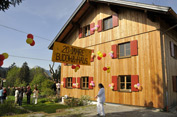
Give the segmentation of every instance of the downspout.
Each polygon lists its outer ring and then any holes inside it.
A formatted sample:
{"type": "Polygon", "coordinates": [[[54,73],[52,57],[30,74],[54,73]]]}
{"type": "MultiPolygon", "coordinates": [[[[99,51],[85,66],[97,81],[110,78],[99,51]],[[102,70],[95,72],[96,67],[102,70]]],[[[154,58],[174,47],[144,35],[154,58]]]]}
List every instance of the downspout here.
{"type": "Polygon", "coordinates": [[[168,84],[167,69],[166,60],[165,45],[165,33],[166,33],[171,30],[177,27],[177,24],[169,28],[163,32],[162,33],[161,35],[162,41],[161,40],[162,44],[163,48],[162,46],[163,53],[163,57],[161,58],[163,58],[164,68],[163,67],[164,72],[163,73],[165,85],[165,96],[166,100],[165,107],[167,112],[168,110],[168,84]]]}

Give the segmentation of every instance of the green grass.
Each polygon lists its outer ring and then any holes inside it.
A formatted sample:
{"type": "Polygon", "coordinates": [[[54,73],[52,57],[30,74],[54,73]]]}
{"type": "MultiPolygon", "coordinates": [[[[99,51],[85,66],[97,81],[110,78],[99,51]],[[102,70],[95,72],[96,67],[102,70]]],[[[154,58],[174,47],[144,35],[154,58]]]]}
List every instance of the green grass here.
{"type": "MultiPolygon", "coordinates": [[[[29,104],[27,104],[27,100],[25,96],[23,99],[22,107],[25,109],[29,110],[33,112],[39,112],[52,113],[56,113],[56,110],[59,109],[65,109],[69,107],[67,106],[51,102],[47,102],[47,99],[46,98],[42,98],[38,99],[38,104],[34,105],[36,104],[32,104],[33,97],[32,99],[31,97],[31,103],[29,104]]],[[[14,100],[14,96],[12,96],[8,97],[12,100],[14,100]]]]}
{"type": "Polygon", "coordinates": [[[23,106],[24,108],[34,112],[39,112],[52,113],[56,113],[56,110],[59,109],[64,109],[69,107],[63,105],[50,103],[48,104],[44,103],[42,104],[41,102],[40,104],[34,105],[25,105],[23,106]]]}

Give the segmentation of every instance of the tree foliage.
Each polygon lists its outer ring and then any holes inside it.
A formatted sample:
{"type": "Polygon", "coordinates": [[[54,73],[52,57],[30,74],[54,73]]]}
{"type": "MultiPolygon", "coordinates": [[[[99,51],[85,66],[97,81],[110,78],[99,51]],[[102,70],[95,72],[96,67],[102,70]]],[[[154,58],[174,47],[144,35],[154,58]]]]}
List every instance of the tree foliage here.
{"type": "Polygon", "coordinates": [[[15,66],[15,67],[12,68],[8,71],[6,81],[7,86],[11,86],[12,87],[13,85],[14,87],[17,81],[16,80],[20,78],[18,77],[20,72],[20,68],[19,68],[15,66]]]}
{"type": "Polygon", "coordinates": [[[30,79],[30,70],[26,61],[25,64],[24,62],[20,70],[19,76],[21,83],[26,82],[28,84],[30,81],[29,77],[30,79]]]}
{"type": "Polygon", "coordinates": [[[42,83],[43,82],[48,78],[44,73],[44,69],[43,69],[39,67],[40,68],[33,68],[30,73],[31,73],[30,77],[32,77],[29,79],[33,79],[32,80],[30,84],[32,87],[32,88],[36,86],[38,87],[39,91],[41,91],[42,83]]]}
{"type": "Polygon", "coordinates": [[[20,4],[22,1],[23,0],[0,0],[0,10],[4,10],[3,11],[7,10],[10,6],[11,5],[13,5],[15,8],[15,6],[20,4]]]}

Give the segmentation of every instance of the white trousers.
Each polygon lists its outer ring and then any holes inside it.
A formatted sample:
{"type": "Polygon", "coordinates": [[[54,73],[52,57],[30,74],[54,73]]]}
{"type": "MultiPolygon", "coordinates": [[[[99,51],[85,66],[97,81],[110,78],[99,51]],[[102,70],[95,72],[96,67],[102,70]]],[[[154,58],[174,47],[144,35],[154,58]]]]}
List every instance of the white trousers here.
{"type": "Polygon", "coordinates": [[[105,116],[104,109],[104,103],[98,102],[97,102],[97,113],[101,115],[101,116],[105,116]]]}
{"type": "Polygon", "coordinates": [[[33,103],[36,104],[37,104],[37,100],[38,98],[37,97],[33,97],[33,103]]]}

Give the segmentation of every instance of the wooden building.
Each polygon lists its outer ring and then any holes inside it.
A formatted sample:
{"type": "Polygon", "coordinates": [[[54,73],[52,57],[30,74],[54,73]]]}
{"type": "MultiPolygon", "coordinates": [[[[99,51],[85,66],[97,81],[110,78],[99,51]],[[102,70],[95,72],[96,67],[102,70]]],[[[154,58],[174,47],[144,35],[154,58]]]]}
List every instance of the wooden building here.
{"type": "Polygon", "coordinates": [[[157,108],[165,108],[177,105],[177,24],[177,14],[169,7],[158,6],[119,0],[83,0],[82,2],[75,11],[54,39],[49,46],[49,49],[53,49],[54,42],[60,42],[84,48],[91,49],[95,53],[96,57],[92,57],[92,61],[90,66],[81,66],[79,70],[76,73],[71,67],[71,65],[66,64],[62,64],[61,73],[61,80],[64,84],[61,88],[61,96],[67,95],[71,97],[79,98],[82,95],[90,95],[93,101],[99,90],[98,85],[100,82],[105,86],[106,102],[130,105],[154,107],[157,108]],[[97,59],[98,55],[97,54],[98,50],[102,53],[106,53],[108,55],[100,60],[97,59]],[[110,67],[110,73],[103,71],[103,67],[110,67]],[[137,89],[136,84],[139,83],[142,89],[137,89]],[[113,82],[113,90],[108,86],[113,82]],[[95,86],[90,85],[91,81],[94,81],[95,86]],[[77,82],[77,87],[72,85],[77,82]],[[112,51],[113,55],[110,55],[112,51]]]}

